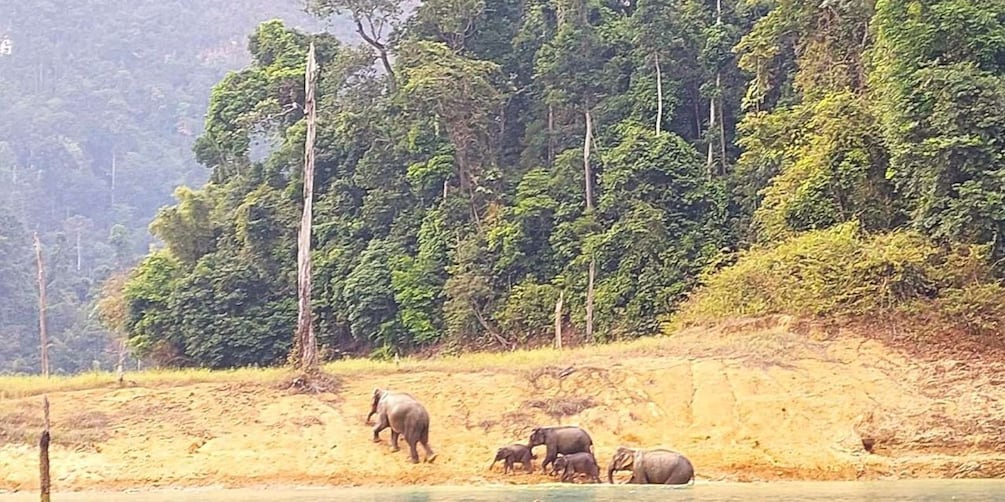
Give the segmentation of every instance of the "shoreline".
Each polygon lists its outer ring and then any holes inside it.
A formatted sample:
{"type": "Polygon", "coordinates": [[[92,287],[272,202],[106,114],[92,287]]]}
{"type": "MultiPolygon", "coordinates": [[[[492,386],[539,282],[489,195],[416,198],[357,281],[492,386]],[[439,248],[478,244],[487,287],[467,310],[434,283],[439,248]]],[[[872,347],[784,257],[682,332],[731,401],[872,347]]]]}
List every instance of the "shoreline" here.
{"type": "Polygon", "coordinates": [[[52,405],[53,441],[50,451],[53,493],[137,489],[205,490],[303,487],[307,489],[370,489],[457,486],[473,489],[495,486],[533,486],[552,480],[540,473],[540,450],[533,474],[503,475],[500,467],[487,471],[496,447],[525,440],[533,426],[581,424],[593,436],[598,463],[605,467],[618,446],[668,447],[684,453],[694,464],[700,483],[748,483],[996,478],[1005,476],[1005,454],[996,434],[1005,426],[1005,382],[995,381],[1004,364],[989,357],[922,359],[854,332],[814,333],[778,319],[716,329],[688,330],[668,337],[558,352],[546,350],[401,362],[400,366],[359,361],[330,366],[340,385],[331,392],[310,395],[291,391],[282,371],[202,372],[197,380],[183,372],[139,375],[124,387],[103,383],[46,388],[33,381],[30,393],[0,395],[0,490],[37,490],[41,392],[46,392],[52,405]],[[431,444],[439,455],[435,464],[410,464],[405,453],[390,453],[386,431],[377,445],[363,421],[374,387],[408,390],[423,402],[432,417],[431,444]]]}

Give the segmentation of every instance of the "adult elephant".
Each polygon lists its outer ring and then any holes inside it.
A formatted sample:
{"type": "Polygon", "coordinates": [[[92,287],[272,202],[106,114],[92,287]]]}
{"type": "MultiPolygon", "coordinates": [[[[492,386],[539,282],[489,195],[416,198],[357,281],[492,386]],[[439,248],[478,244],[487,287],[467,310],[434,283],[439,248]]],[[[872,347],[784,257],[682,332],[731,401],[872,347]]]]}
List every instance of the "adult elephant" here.
{"type": "Polygon", "coordinates": [[[541,465],[546,474],[548,465],[553,463],[559,454],[566,455],[583,452],[593,454],[593,444],[592,439],[586,431],[577,426],[552,426],[548,427],[541,427],[533,429],[529,439],[528,445],[531,449],[542,444],[546,446],[546,455],[541,465]]]}
{"type": "Polygon", "coordinates": [[[421,443],[426,453],[426,462],[431,462],[437,457],[428,444],[428,438],[430,422],[429,414],[420,402],[408,393],[379,389],[374,390],[372,401],[371,410],[366,419],[366,423],[370,423],[373,415],[378,414],[378,422],[373,431],[373,442],[380,442],[379,433],[386,428],[391,428],[391,439],[392,451],[399,451],[398,442],[399,436],[403,435],[410,448],[410,457],[413,464],[419,462],[416,444],[421,443]]]}
{"type": "Polygon", "coordinates": [[[632,477],[628,482],[634,484],[665,484],[674,485],[687,484],[694,481],[694,469],[692,463],[684,456],[676,452],[665,449],[652,449],[648,450],[619,447],[608,467],[608,481],[613,484],[613,472],[618,471],[632,470],[632,477]]]}

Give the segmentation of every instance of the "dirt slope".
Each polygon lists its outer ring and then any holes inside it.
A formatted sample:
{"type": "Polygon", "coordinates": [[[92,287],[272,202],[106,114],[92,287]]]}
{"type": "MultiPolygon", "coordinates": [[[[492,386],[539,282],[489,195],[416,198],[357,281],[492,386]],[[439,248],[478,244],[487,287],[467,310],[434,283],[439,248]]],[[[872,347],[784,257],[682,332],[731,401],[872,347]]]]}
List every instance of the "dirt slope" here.
{"type": "MultiPolygon", "coordinates": [[[[1005,375],[1002,363],[980,359],[920,361],[876,342],[843,332],[831,337],[793,329],[785,318],[764,322],[746,322],[711,330],[690,330],[657,342],[629,345],[616,351],[579,351],[556,366],[517,365],[513,370],[458,364],[455,371],[430,370],[373,375],[345,374],[340,391],[319,396],[289,393],[276,385],[240,383],[108,388],[49,394],[54,425],[53,474],[56,489],[215,485],[304,484],[356,485],[530,483],[550,480],[541,474],[507,476],[486,470],[496,447],[526,438],[531,427],[541,424],[580,424],[592,433],[600,463],[606,464],[617,445],[666,446],[686,453],[696,465],[699,478],[738,480],[773,479],[829,480],[898,477],[993,477],[1005,475],[1005,375]],[[363,424],[371,391],[376,386],[410,391],[425,403],[433,418],[431,441],[439,456],[434,464],[410,465],[405,453],[390,454],[385,431],[382,445],[371,443],[369,427],[363,424]],[[874,440],[873,453],[865,452],[862,439],[874,440]]],[[[37,397],[0,401],[0,489],[28,489],[37,486],[37,455],[32,436],[16,432],[34,430],[40,401],[37,397]]]]}

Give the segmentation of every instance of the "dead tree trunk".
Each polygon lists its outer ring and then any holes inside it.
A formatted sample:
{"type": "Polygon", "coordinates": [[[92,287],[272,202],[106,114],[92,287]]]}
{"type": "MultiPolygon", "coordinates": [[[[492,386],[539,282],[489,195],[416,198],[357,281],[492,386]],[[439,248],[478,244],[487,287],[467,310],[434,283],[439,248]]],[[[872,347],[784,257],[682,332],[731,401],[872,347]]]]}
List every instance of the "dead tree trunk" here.
{"type": "MultiPolygon", "coordinates": [[[[585,176],[585,187],[586,207],[587,213],[592,213],[593,209],[593,190],[592,179],[593,175],[590,163],[590,156],[592,133],[592,117],[588,107],[585,113],[586,130],[584,141],[584,149],[583,153],[585,176]]],[[[595,258],[591,257],[589,268],[588,287],[586,298],[586,336],[588,340],[592,340],[593,331],[594,297],[595,258]]]]}
{"type": "MultiPolygon", "coordinates": [[[[708,139],[707,158],[707,169],[710,175],[714,175],[713,167],[714,163],[713,146],[713,138],[709,137],[708,139]]],[[[710,112],[709,116],[710,118],[708,130],[710,136],[715,127],[716,112],[715,109],[715,96],[710,99],[710,112]]]]}
{"type": "Polygon", "coordinates": [[[548,110],[548,163],[549,167],[554,166],[555,154],[555,144],[554,137],[555,139],[554,122],[554,112],[553,105],[549,105],[548,110]]]}
{"type": "Polygon", "coordinates": [[[663,97],[662,84],[661,69],[659,61],[659,54],[656,52],[655,57],[656,83],[657,83],[657,113],[655,125],[655,135],[657,136],[660,134],[662,126],[663,104],[663,97]]]}
{"type": "Polygon", "coordinates": [[[304,203],[298,239],[298,318],[296,347],[300,349],[298,361],[301,369],[308,373],[315,372],[318,368],[317,344],[312,322],[311,293],[312,266],[310,252],[311,243],[312,203],[313,196],[316,125],[315,88],[317,71],[314,46],[312,42],[309,49],[306,71],[305,86],[306,95],[304,108],[307,119],[307,130],[304,154],[305,160],[303,182],[303,191],[304,203]]]}
{"type": "Polygon", "coordinates": [[[368,34],[364,27],[360,18],[356,16],[355,21],[357,32],[365,42],[378,51],[378,55],[387,74],[388,80],[388,88],[391,94],[396,92],[397,88],[396,75],[390,62],[387,46],[379,40],[380,35],[374,27],[374,23],[368,17],[368,23],[370,27],[370,33],[368,34]]]}
{"type": "Polygon", "coordinates": [[[562,314],[563,310],[564,290],[560,295],[556,302],[554,317],[554,330],[555,340],[554,345],[556,349],[562,349],[563,344],[562,335],[562,314]]]}
{"type": "Polygon", "coordinates": [[[46,395],[43,399],[44,427],[39,443],[40,449],[40,498],[41,502],[50,502],[50,468],[49,455],[50,433],[49,402],[46,395]]]}
{"type": "MultiPolygon", "coordinates": [[[[722,94],[720,90],[718,111],[719,113],[719,129],[720,151],[720,161],[721,169],[720,173],[724,175],[726,172],[726,149],[725,140],[724,117],[723,108],[724,110],[722,94]]],[[[721,74],[718,74],[716,83],[717,87],[721,89],[721,74]]]]}
{"type": "Polygon", "coordinates": [[[585,129],[583,155],[585,179],[585,189],[586,207],[587,211],[593,211],[593,194],[592,171],[590,164],[592,129],[592,117],[588,108],[585,113],[585,129]]]}
{"type": "Polygon", "coordinates": [[[46,325],[46,312],[47,308],[46,293],[46,284],[45,273],[40,240],[36,231],[34,234],[34,245],[36,254],[37,272],[37,278],[39,293],[38,299],[39,309],[39,325],[40,347],[41,371],[43,376],[48,378],[50,369],[48,353],[48,341],[46,325]]]}
{"type": "MultiPolygon", "coordinates": [[[[717,116],[716,109],[716,100],[719,99],[719,108],[718,117],[722,117],[721,106],[721,70],[717,70],[716,76],[715,95],[710,98],[710,119],[708,131],[711,135],[716,126],[716,120],[717,116]]],[[[713,168],[714,159],[713,152],[713,140],[709,137],[707,163],[707,167],[710,176],[715,174],[713,168]]],[[[720,139],[720,150],[724,158],[725,147],[723,133],[724,129],[720,121],[718,125],[720,139]]],[[[716,26],[722,25],[722,11],[721,0],[717,0],[716,4],[717,10],[716,26]]],[[[724,164],[725,160],[723,157],[722,162],[724,172],[724,164]]]]}

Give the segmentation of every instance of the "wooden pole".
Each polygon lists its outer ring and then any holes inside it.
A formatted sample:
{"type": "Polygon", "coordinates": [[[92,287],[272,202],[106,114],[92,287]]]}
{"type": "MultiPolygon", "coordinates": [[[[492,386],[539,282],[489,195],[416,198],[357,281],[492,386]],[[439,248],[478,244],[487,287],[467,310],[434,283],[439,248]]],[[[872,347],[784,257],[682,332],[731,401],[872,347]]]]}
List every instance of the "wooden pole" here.
{"type": "Polygon", "coordinates": [[[48,340],[46,326],[46,289],[45,272],[40,241],[36,231],[33,237],[36,254],[37,270],[37,278],[39,293],[38,301],[39,303],[39,326],[40,346],[41,368],[42,375],[48,379],[50,368],[48,354],[48,340]]]}
{"type": "Polygon", "coordinates": [[[50,502],[50,471],[49,454],[48,450],[50,442],[50,433],[49,402],[46,395],[43,399],[44,423],[44,428],[40,440],[40,496],[41,502],[50,502]]]}
{"type": "Polygon", "coordinates": [[[595,279],[595,257],[591,256],[591,260],[589,265],[588,278],[588,286],[586,300],[586,337],[591,342],[593,341],[594,321],[594,307],[595,293],[594,289],[595,279]]]}
{"type": "MultiPolygon", "coordinates": [[[[583,153],[585,176],[585,187],[586,207],[587,213],[592,213],[593,209],[593,197],[592,170],[590,164],[590,151],[592,135],[592,117],[588,107],[585,113],[586,128],[584,143],[584,149],[583,153]]],[[[595,264],[595,258],[591,257],[589,268],[588,285],[585,310],[586,310],[586,335],[588,340],[592,341],[593,332],[594,296],[595,264]]]]}
{"type": "Polygon", "coordinates": [[[301,369],[307,372],[315,372],[318,367],[317,344],[312,324],[311,291],[312,266],[310,254],[313,193],[314,185],[314,162],[315,158],[314,145],[316,134],[316,112],[315,93],[317,70],[315,55],[315,48],[312,41],[308,52],[305,80],[305,102],[304,107],[307,123],[303,185],[304,206],[298,238],[298,310],[297,345],[300,349],[299,362],[301,369]]]}

